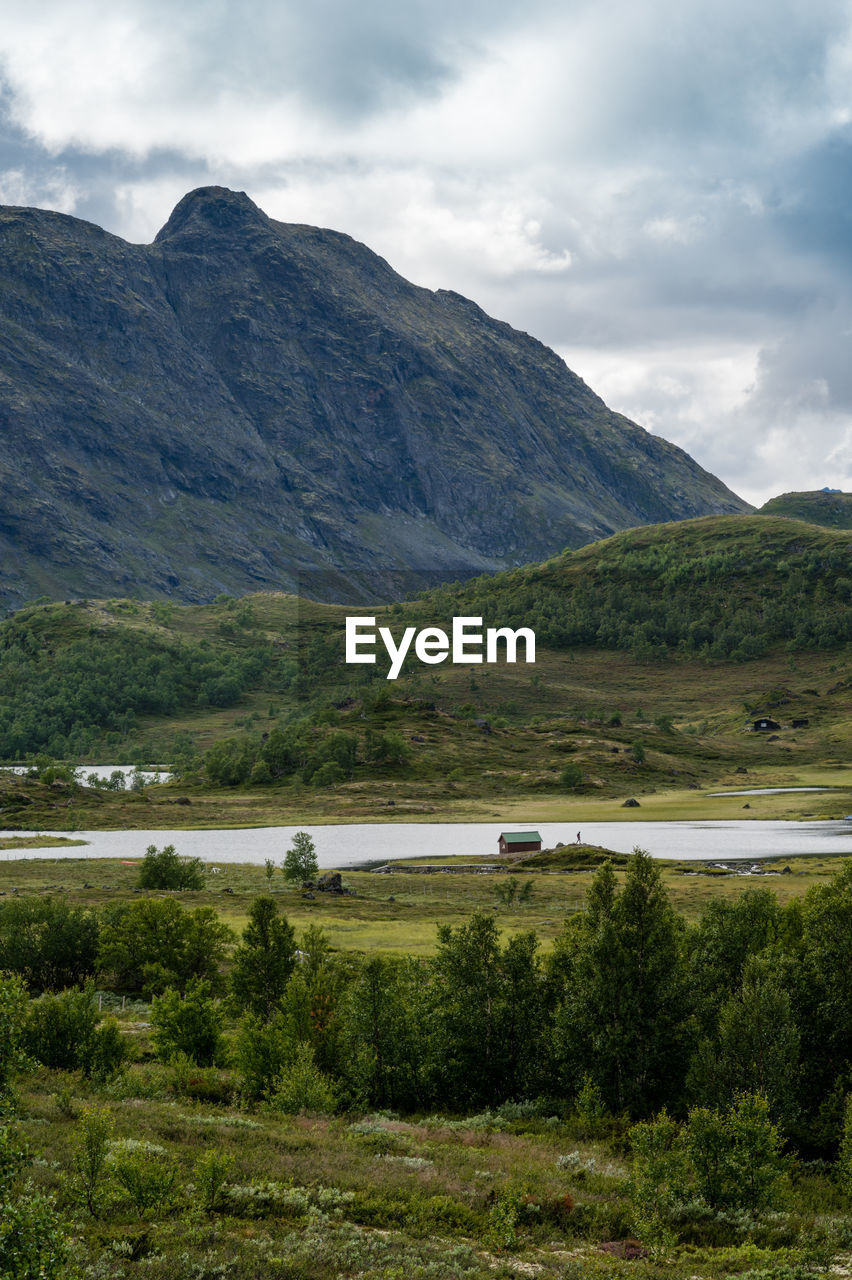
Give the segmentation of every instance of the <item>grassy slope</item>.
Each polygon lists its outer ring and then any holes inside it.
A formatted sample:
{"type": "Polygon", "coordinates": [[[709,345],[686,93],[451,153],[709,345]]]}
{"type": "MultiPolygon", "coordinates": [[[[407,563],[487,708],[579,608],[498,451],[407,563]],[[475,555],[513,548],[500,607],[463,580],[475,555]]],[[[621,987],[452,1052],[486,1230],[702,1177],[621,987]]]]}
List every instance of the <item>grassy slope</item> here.
{"type": "Polygon", "coordinates": [[[824,493],[820,491],[788,492],[770,500],[756,513],[760,515],[785,516],[834,529],[852,529],[852,493],[824,493]]]}
{"type": "MultiPolygon", "coordinates": [[[[342,663],[344,608],[264,592],[248,599],[249,609],[227,599],[208,606],[168,607],[123,601],[41,606],[6,623],[36,618],[42,636],[56,647],[83,631],[132,633],[161,647],[183,640],[225,655],[267,645],[272,658],[259,682],[231,708],[183,707],[169,717],[144,717],[120,739],[103,740],[97,755],[167,759],[181,738],[202,751],[226,735],[263,732],[351,697],[351,704],[323,713],[329,722],[362,738],[366,728],[400,732],[412,755],[408,766],[379,768],[358,764],[352,780],[323,791],[295,784],[216,793],[186,781],[141,797],[117,797],[0,781],[0,803],[8,827],[248,825],[287,820],[456,819],[473,817],[561,819],[746,816],[736,798],[707,800],[702,793],[718,786],[831,784],[848,787],[852,716],[849,647],[789,651],[781,641],[759,660],[735,662],[678,654],[646,661],[614,648],[538,648],[536,666],[422,666],[409,662],[397,683],[381,680],[382,668],[346,668],[342,663]],[[742,731],[750,715],[773,713],[785,726],[796,716],[810,719],[806,730],[783,729],[775,741],[742,731]],[[582,787],[567,793],[558,779],[568,761],[583,769],[582,787]],[[632,794],[644,797],[640,811],[622,810],[621,801],[632,794]],[[639,739],[646,759],[637,763],[630,748],[639,739]],[[490,720],[490,734],[475,726],[473,716],[490,720]],[[26,794],[35,803],[16,805],[11,793],[26,794]],[[178,794],[190,795],[192,806],[173,806],[178,794]],[[669,716],[671,732],[652,722],[669,716]]],[[[847,535],[770,517],[718,517],[630,531],[537,566],[435,593],[406,605],[374,609],[379,624],[420,626],[471,610],[496,613],[529,593],[545,590],[564,600],[600,581],[633,581],[642,564],[640,589],[653,594],[656,580],[647,571],[662,556],[675,569],[673,590],[713,606],[770,597],[784,586],[779,566],[798,554],[825,555],[848,549],[847,535]],[[699,579],[692,569],[714,556],[733,566],[722,583],[699,579]]],[[[810,797],[762,797],[751,802],[750,817],[841,816],[852,808],[848,793],[810,797]]],[[[832,597],[814,599],[814,614],[837,607],[832,597]]]]}

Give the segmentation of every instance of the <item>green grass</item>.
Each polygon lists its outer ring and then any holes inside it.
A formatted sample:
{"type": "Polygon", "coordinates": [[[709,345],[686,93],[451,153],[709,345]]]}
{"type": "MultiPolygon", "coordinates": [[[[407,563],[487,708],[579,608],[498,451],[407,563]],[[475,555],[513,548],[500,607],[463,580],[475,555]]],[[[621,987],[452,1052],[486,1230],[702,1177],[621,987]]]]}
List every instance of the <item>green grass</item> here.
{"type": "Polygon", "coordinates": [[[86,840],[76,840],[64,837],[48,836],[9,836],[0,838],[0,850],[52,847],[69,847],[82,846],[86,844],[86,840]]]}
{"type": "MultiPolygon", "coordinates": [[[[477,910],[493,911],[503,936],[533,928],[546,950],[562,929],[566,917],[581,909],[598,860],[598,850],[568,845],[567,850],[545,853],[536,858],[519,860],[494,873],[419,873],[409,869],[417,860],[394,862],[392,872],[345,871],[342,880],[356,895],[339,897],[318,893],[312,902],[286,883],[278,870],[269,881],[262,866],[226,863],[203,891],[148,895],[177,898],[185,906],[211,906],[237,934],[245,927],[253,899],[270,890],[299,934],[312,923],[324,928],[338,951],[432,954],[436,946],[438,924],[459,924],[477,910]],[[533,883],[531,902],[506,908],[495,890],[510,874],[533,883]],[[577,857],[586,866],[563,865],[577,857]]],[[[98,908],[132,897],[139,871],[114,859],[20,859],[0,860],[0,894],[60,895],[74,904],[98,908]]],[[[664,882],[678,911],[695,921],[711,897],[735,898],[754,884],[768,885],[783,904],[804,894],[811,884],[830,878],[837,871],[838,859],[808,856],[789,859],[791,873],[762,878],[708,873],[702,864],[661,861],[664,882]]],[[[626,858],[614,854],[616,877],[622,880],[626,858]]],[[[768,861],[767,868],[779,870],[789,864],[780,859],[768,861]]]]}
{"type": "Polygon", "coordinates": [[[852,493],[825,493],[818,491],[792,492],[771,499],[756,513],[762,515],[783,516],[834,529],[852,529],[852,493]]]}

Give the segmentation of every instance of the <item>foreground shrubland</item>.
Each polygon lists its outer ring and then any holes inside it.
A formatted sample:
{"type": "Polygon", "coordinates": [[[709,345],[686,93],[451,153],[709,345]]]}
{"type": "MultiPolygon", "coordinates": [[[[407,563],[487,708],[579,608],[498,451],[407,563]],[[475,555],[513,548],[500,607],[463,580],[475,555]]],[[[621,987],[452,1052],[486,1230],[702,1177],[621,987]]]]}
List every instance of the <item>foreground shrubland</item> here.
{"type": "Polygon", "coordinates": [[[637,852],[620,884],[607,864],[594,876],[584,911],[570,918],[553,951],[542,957],[533,930],[502,941],[492,914],[440,927],[434,958],[334,953],[316,925],[297,937],[270,894],[256,898],[239,940],[203,909],[186,910],[173,898],[139,897],[99,913],[24,898],[0,906],[0,955],[8,973],[0,987],[0,1082],[5,1100],[1,1170],[0,1274],[12,1277],[137,1275],[180,1277],[484,1276],[741,1275],[789,1280],[814,1273],[852,1249],[852,964],[852,863],[786,908],[766,889],[749,889],[736,901],[712,900],[696,926],[687,927],[670,906],[655,863],[637,852]]]}

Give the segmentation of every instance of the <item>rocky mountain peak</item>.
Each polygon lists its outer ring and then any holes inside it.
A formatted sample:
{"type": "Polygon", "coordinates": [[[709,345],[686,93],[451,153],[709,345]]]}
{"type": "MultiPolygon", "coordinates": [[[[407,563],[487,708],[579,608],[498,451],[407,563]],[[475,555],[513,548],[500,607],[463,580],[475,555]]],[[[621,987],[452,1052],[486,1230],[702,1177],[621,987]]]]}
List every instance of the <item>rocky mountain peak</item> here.
{"type": "Polygon", "coordinates": [[[156,244],[186,236],[209,235],[240,236],[250,230],[269,226],[269,218],[250,198],[246,193],[219,186],[195,188],[179,201],[168,220],[154,239],[156,244]]]}

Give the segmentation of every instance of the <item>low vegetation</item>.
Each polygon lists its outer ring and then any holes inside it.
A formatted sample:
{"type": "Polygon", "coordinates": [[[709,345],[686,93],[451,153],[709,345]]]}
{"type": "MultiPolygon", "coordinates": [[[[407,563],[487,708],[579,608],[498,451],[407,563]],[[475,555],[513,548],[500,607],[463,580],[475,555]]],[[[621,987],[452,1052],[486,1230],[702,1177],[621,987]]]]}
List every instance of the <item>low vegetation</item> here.
{"type": "MultiPolygon", "coordinates": [[[[393,631],[473,614],[496,626],[532,626],[538,634],[537,664],[424,667],[409,658],[398,681],[388,683],[384,666],[343,665],[344,608],[268,594],[185,607],[122,601],[29,606],[0,623],[0,759],[28,761],[38,779],[65,782],[54,760],[110,758],[172,764],[184,791],[263,790],[278,806],[344,799],[360,786],[375,794],[389,785],[415,798],[447,799],[473,787],[479,796],[549,793],[578,797],[709,783],[734,767],[781,762],[808,764],[842,758],[852,732],[852,686],[847,678],[852,606],[848,535],[789,520],[755,516],[711,518],[630,531],[539,565],[432,591],[417,600],[374,610],[393,631]],[[743,730],[757,715],[772,715],[782,727],[776,746],[743,730]]],[[[128,822],[139,797],[106,783],[86,787],[100,795],[78,797],[90,812],[114,803],[128,822]]]]}
{"type": "Polygon", "coordinates": [[[606,861],[584,875],[584,910],[570,913],[547,951],[533,928],[502,932],[500,913],[530,909],[495,893],[495,910],[463,910],[438,927],[431,956],[342,949],[313,920],[294,929],[281,910],[301,901],[299,890],[282,891],[283,874],[252,898],[243,927],[232,929],[181,891],[84,908],[50,897],[19,895],[0,903],[0,1087],[3,1091],[0,1274],[11,1277],[92,1277],[160,1276],[386,1280],[391,1275],[450,1277],[696,1276],[783,1280],[816,1276],[852,1251],[852,994],[847,950],[852,930],[852,862],[844,863],[783,905],[768,886],[739,882],[735,896],[713,892],[692,924],[675,911],[662,867],[637,851],[619,870],[606,861]]]}

